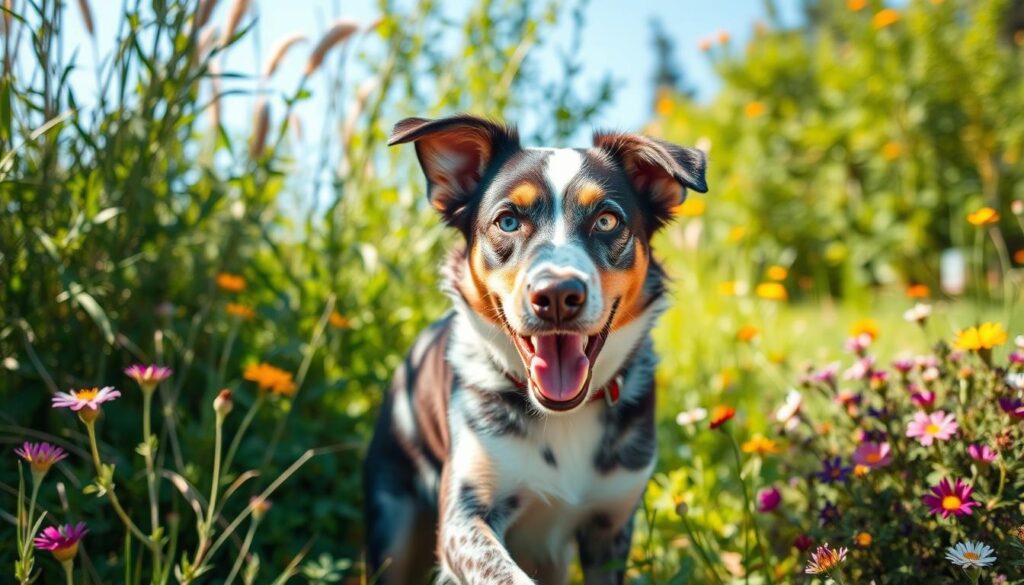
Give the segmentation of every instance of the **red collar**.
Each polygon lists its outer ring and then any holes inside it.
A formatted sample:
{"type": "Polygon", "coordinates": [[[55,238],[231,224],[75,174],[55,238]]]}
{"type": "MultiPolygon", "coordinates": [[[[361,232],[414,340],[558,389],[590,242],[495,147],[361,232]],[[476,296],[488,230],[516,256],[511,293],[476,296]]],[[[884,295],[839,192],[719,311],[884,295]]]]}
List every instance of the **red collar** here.
{"type": "MultiPolygon", "coordinates": [[[[605,386],[593,393],[589,401],[594,402],[602,400],[609,406],[614,406],[620,399],[622,385],[624,382],[624,373],[619,372],[605,386]]],[[[511,375],[505,372],[505,377],[515,385],[518,390],[523,391],[527,391],[527,384],[511,375]]]]}

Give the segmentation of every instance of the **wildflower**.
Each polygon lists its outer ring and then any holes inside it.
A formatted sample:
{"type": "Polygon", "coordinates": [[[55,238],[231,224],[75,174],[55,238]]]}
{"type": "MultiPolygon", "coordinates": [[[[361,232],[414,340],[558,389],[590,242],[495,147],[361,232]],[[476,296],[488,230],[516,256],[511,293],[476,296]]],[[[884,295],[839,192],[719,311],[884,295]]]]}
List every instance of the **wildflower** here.
{"type": "Polygon", "coordinates": [[[896,10],[887,8],[882,10],[875,14],[872,20],[872,26],[876,29],[882,29],[892,25],[899,21],[901,17],[900,13],[896,10]]]}
{"type": "Polygon", "coordinates": [[[757,327],[750,325],[745,325],[741,327],[737,333],[737,339],[742,342],[748,343],[754,340],[761,334],[757,327]]]}
{"type": "Polygon", "coordinates": [[[775,416],[776,420],[783,425],[785,431],[792,431],[799,423],[799,417],[803,402],[803,398],[801,393],[794,389],[790,389],[787,394],[784,404],[776,411],[775,416]]]}
{"type": "Polygon", "coordinates": [[[986,444],[972,444],[968,446],[967,451],[970,457],[975,460],[987,464],[993,462],[999,455],[986,444]]]}
{"type": "Polygon", "coordinates": [[[923,497],[923,502],[929,509],[929,513],[935,515],[941,514],[942,518],[946,520],[950,515],[959,516],[971,514],[971,508],[980,506],[979,502],[974,501],[971,496],[973,489],[970,485],[964,483],[962,479],[957,479],[955,483],[951,485],[948,479],[943,479],[939,485],[931,488],[932,493],[923,497]]]}
{"type": "Polygon", "coordinates": [[[823,483],[829,484],[837,482],[842,482],[847,480],[852,468],[848,466],[843,466],[841,457],[838,456],[831,459],[826,458],[822,463],[823,467],[822,471],[817,474],[823,483]]]}
{"type": "Polygon", "coordinates": [[[855,535],[854,540],[855,544],[860,547],[865,548],[870,546],[873,542],[873,538],[870,533],[865,531],[861,531],[855,535]]]}
{"type": "Polygon", "coordinates": [[[953,414],[947,414],[940,409],[930,414],[922,411],[915,412],[913,420],[907,426],[906,437],[916,438],[924,446],[931,446],[935,440],[945,441],[952,437],[957,431],[959,427],[953,414]]]}
{"type": "Polygon", "coordinates": [[[1024,365],[1024,353],[1019,350],[1013,350],[1008,356],[1008,360],[1011,365],[1018,366],[1024,365]]]}
{"type": "Polygon", "coordinates": [[[337,329],[349,329],[352,325],[351,321],[337,311],[332,311],[329,317],[328,321],[331,326],[337,329]]]}
{"type": "Polygon", "coordinates": [[[1024,401],[1018,398],[1002,397],[998,399],[998,404],[1003,411],[1015,418],[1024,418],[1024,401]]]}
{"type": "Polygon", "coordinates": [[[746,233],[746,228],[743,226],[735,226],[731,228],[728,234],[728,241],[732,243],[736,243],[743,239],[746,233]]]}
{"type": "Polygon", "coordinates": [[[939,379],[941,374],[938,368],[934,367],[929,367],[922,370],[921,377],[922,381],[926,382],[933,382],[939,379]]]}
{"type": "Polygon", "coordinates": [[[804,552],[813,546],[813,541],[809,535],[803,533],[794,538],[793,545],[798,550],[801,552],[804,552]]]}
{"type": "Polygon", "coordinates": [[[869,336],[872,341],[877,339],[879,332],[879,328],[876,322],[871,319],[863,319],[856,321],[851,325],[850,334],[853,338],[858,338],[863,335],[869,336]]]}
{"type": "Polygon", "coordinates": [[[900,357],[893,360],[892,366],[897,372],[903,376],[906,376],[914,367],[914,362],[912,359],[904,357],[900,357]]]}
{"type": "Polygon", "coordinates": [[[864,9],[867,5],[867,0],[847,0],[847,5],[848,9],[854,12],[858,12],[864,9]]]}
{"type": "Polygon", "coordinates": [[[872,469],[883,467],[891,464],[891,448],[888,442],[865,442],[860,444],[854,452],[851,458],[854,463],[866,466],[872,469]]]}
{"type": "Polygon", "coordinates": [[[844,372],[843,376],[845,380],[862,380],[870,376],[874,366],[874,359],[870,357],[863,357],[855,362],[853,365],[844,372]]]}
{"type": "Polygon", "coordinates": [[[52,526],[43,530],[41,534],[34,539],[34,544],[37,549],[50,551],[58,561],[64,562],[74,558],[78,549],[78,543],[89,530],[83,521],[75,525],[67,524],[60,526],[52,526]]]}
{"type": "Polygon", "coordinates": [[[880,390],[884,388],[888,382],[889,376],[888,372],[879,370],[871,372],[869,381],[871,389],[880,390]]]}
{"type": "Polygon", "coordinates": [[[834,550],[829,547],[828,543],[825,543],[816,550],[812,555],[812,559],[808,563],[805,569],[805,573],[818,575],[829,573],[838,567],[845,559],[848,551],[845,547],[834,550]]]}
{"type": "Polygon", "coordinates": [[[834,503],[826,501],[825,505],[819,513],[819,520],[822,526],[833,524],[839,520],[841,515],[837,507],[834,503]]]}
{"type": "Polygon", "coordinates": [[[861,464],[855,464],[853,467],[853,475],[856,477],[864,477],[869,473],[871,469],[869,466],[861,464]]]}
{"type": "Polygon", "coordinates": [[[767,270],[767,275],[769,279],[776,281],[781,281],[785,280],[788,274],[788,271],[785,267],[777,265],[771,265],[767,270]]]}
{"type": "Polygon", "coordinates": [[[1017,264],[1024,264],[1024,249],[1020,249],[1013,252],[1012,257],[1013,261],[1017,264]]]}
{"type": "Polygon", "coordinates": [[[74,390],[67,392],[58,392],[52,399],[52,408],[69,408],[73,411],[78,412],[83,421],[88,423],[94,421],[99,414],[100,405],[106,402],[111,401],[121,396],[120,392],[111,386],[101,388],[90,388],[74,390]]]}
{"type": "Polygon", "coordinates": [[[784,301],[788,299],[788,294],[785,288],[782,284],[775,282],[765,282],[757,285],[755,290],[755,294],[762,299],[774,301],[784,301]]]}
{"type": "Polygon", "coordinates": [[[834,399],[837,404],[839,404],[845,408],[848,414],[854,416],[858,413],[859,407],[863,399],[861,394],[853,391],[844,389],[837,394],[834,399]]]}
{"type": "Polygon", "coordinates": [[[692,425],[703,420],[707,417],[708,411],[700,406],[691,410],[680,412],[676,418],[676,422],[681,426],[687,426],[692,425]]]}
{"type": "Polygon", "coordinates": [[[728,406],[720,405],[715,407],[711,414],[712,414],[709,426],[710,429],[717,429],[725,423],[732,419],[735,415],[735,409],[728,406]]]}
{"type": "Polygon", "coordinates": [[[19,448],[15,449],[15,453],[30,465],[32,471],[37,477],[41,477],[46,474],[53,465],[67,457],[67,453],[61,447],[55,446],[45,442],[37,443],[26,442],[19,448]]]}
{"type": "Polygon", "coordinates": [[[994,209],[990,207],[983,207],[968,214],[967,219],[970,224],[978,227],[997,223],[999,221],[1000,217],[999,213],[994,209]]]}
{"type": "Polygon", "coordinates": [[[675,206],[672,210],[673,215],[678,217],[691,218],[703,216],[707,205],[703,199],[695,197],[688,197],[682,204],[675,206]]]}
{"type": "Polygon", "coordinates": [[[931,305],[920,303],[916,303],[913,307],[904,312],[903,316],[904,320],[912,323],[916,323],[923,326],[932,313],[932,309],[931,305]]]}
{"type": "Polygon", "coordinates": [[[766,106],[763,102],[755,100],[747,103],[744,108],[744,113],[746,117],[752,119],[757,118],[765,114],[767,110],[766,106]]]}
{"type": "Polygon", "coordinates": [[[706,52],[710,50],[712,46],[712,40],[706,37],[699,40],[698,45],[699,51],[706,52]]]}
{"type": "Polygon", "coordinates": [[[243,377],[247,380],[256,383],[261,391],[270,391],[276,394],[284,396],[293,396],[296,390],[296,386],[292,378],[292,374],[281,369],[265,363],[251,365],[246,367],[243,377]]]}
{"type": "Polygon", "coordinates": [[[847,340],[844,345],[846,349],[858,355],[863,356],[866,351],[870,346],[873,340],[872,336],[865,334],[858,335],[855,335],[847,340]]]}
{"type": "Polygon", "coordinates": [[[946,558],[954,564],[962,568],[984,568],[990,566],[996,559],[993,549],[984,543],[967,540],[947,549],[946,558]]]}
{"type": "Polygon", "coordinates": [[[124,370],[125,375],[135,380],[144,392],[150,393],[156,388],[158,384],[171,376],[172,370],[166,367],[155,365],[150,365],[136,364],[129,367],[124,370]]]}
{"type": "Polygon", "coordinates": [[[739,294],[740,283],[736,281],[723,281],[718,284],[718,292],[720,296],[730,297],[739,294]]]}
{"type": "Polygon", "coordinates": [[[216,285],[227,292],[234,293],[238,293],[244,291],[247,285],[246,279],[239,275],[225,272],[217,275],[216,280],[216,285]]]}
{"type": "Polygon", "coordinates": [[[749,440],[743,443],[741,447],[743,453],[763,455],[780,453],[780,450],[777,441],[766,438],[762,435],[756,434],[749,440]]]}
{"type": "Polygon", "coordinates": [[[821,369],[813,372],[810,375],[810,380],[813,382],[821,383],[834,388],[838,372],[840,366],[840,362],[834,362],[821,369]]]}
{"type": "Polygon", "coordinates": [[[252,515],[255,520],[259,520],[272,508],[272,503],[267,499],[255,496],[250,499],[250,504],[252,508],[252,515]]]}
{"type": "Polygon", "coordinates": [[[907,287],[906,294],[907,298],[914,299],[922,299],[930,297],[930,290],[928,286],[923,284],[914,284],[907,287]]]}
{"type": "Polygon", "coordinates": [[[914,404],[922,408],[927,409],[932,407],[936,399],[936,393],[928,390],[922,390],[911,393],[911,399],[914,404]]]}
{"type": "Polygon", "coordinates": [[[216,414],[223,417],[230,413],[234,405],[232,397],[232,391],[228,389],[222,389],[213,402],[213,408],[216,414]]]}
{"type": "Polygon", "coordinates": [[[758,511],[762,513],[768,513],[777,509],[781,502],[781,493],[775,486],[760,490],[757,495],[758,511]]]}
{"type": "Polygon", "coordinates": [[[225,308],[225,312],[233,316],[238,317],[243,320],[252,320],[255,316],[255,311],[250,307],[246,305],[238,303],[228,303],[225,308]]]}
{"type": "Polygon", "coordinates": [[[916,364],[919,369],[924,370],[928,368],[937,368],[940,364],[940,362],[936,356],[930,355],[922,355],[916,357],[916,364]]]}
{"type": "Polygon", "coordinates": [[[954,343],[955,347],[964,350],[978,352],[984,350],[989,350],[1003,344],[1007,341],[1008,335],[1000,323],[987,322],[975,327],[971,327],[957,333],[957,337],[954,343]]]}

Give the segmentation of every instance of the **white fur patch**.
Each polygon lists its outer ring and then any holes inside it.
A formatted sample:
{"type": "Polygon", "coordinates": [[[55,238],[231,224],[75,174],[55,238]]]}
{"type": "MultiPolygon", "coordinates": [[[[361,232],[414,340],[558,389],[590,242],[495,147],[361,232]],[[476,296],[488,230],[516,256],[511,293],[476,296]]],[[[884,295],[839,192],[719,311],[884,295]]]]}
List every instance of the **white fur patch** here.
{"type": "Polygon", "coordinates": [[[571,149],[553,149],[546,161],[545,170],[545,176],[554,201],[554,231],[551,241],[557,246],[567,242],[567,227],[564,212],[564,196],[569,184],[580,173],[584,158],[578,151],[571,149]]]}

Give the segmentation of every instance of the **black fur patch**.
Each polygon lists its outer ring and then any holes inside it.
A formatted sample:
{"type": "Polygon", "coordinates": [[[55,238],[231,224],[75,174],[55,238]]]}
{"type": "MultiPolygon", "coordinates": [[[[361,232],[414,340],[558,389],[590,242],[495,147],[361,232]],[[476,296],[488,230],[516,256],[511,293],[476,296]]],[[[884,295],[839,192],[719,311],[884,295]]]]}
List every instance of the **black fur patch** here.
{"type": "Polygon", "coordinates": [[[474,394],[473,400],[467,402],[466,422],[473,432],[479,435],[489,435],[493,436],[512,435],[518,437],[525,437],[527,433],[527,425],[531,416],[528,411],[529,405],[525,396],[517,392],[500,392],[478,391],[470,389],[474,394]]]}
{"type": "Polygon", "coordinates": [[[548,465],[554,468],[557,468],[557,461],[553,452],[549,446],[545,446],[542,450],[541,453],[544,460],[548,465]]]}
{"type": "Polygon", "coordinates": [[[635,403],[621,402],[612,407],[606,409],[602,415],[604,433],[593,463],[601,473],[607,474],[620,467],[633,471],[645,468],[655,455],[656,445],[653,380],[649,380],[647,391],[635,403]]]}

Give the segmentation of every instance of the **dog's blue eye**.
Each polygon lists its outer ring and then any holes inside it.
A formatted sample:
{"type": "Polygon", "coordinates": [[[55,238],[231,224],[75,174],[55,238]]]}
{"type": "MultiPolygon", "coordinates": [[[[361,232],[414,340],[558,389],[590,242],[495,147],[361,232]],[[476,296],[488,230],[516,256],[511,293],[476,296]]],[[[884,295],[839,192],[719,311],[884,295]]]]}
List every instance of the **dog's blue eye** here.
{"type": "Polygon", "coordinates": [[[497,219],[496,223],[501,230],[505,232],[514,232],[518,230],[520,226],[520,222],[518,218],[511,214],[505,214],[497,219]]]}
{"type": "Polygon", "coordinates": [[[606,212],[599,215],[594,224],[594,229],[599,232],[610,232],[617,228],[619,224],[619,218],[614,214],[610,212],[606,212]]]}

